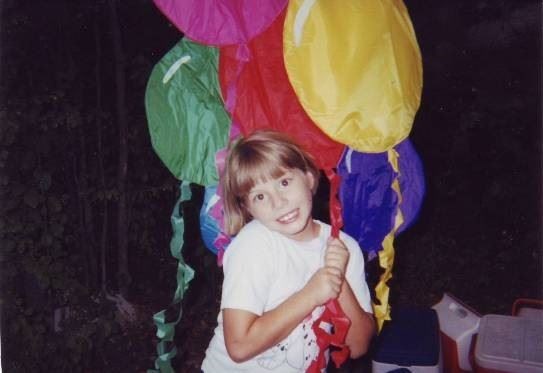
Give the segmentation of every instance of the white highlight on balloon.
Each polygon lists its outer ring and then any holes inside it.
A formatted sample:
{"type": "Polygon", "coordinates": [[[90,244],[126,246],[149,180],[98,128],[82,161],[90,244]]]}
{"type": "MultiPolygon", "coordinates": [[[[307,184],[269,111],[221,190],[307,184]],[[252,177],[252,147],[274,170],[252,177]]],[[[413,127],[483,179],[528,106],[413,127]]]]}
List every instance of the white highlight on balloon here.
{"type": "Polygon", "coordinates": [[[351,173],[352,171],[352,158],[353,150],[349,147],[346,154],[345,158],[345,162],[347,169],[348,173],[351,173]]]}
{"type": "Polygon", "coordinates": [[[174,63],[168,70],[164,76],[161,83],[165,84],[169,82],[169,81],[182,65],[189,62],[191,60],[191,56],[190,55],[187,55],[183,56],[174,63]]]}
{"type": "Polygon", "coordinates": [[[316,1],[317,0],[304,0],[297,13],[294,22],[294,38],[295,46],[299,46],[301,42],[301,39],[304,26],[310,12],[316,1]]]}
{"type": "Polygon", "coordinates": [[[209,212],[220,199],[220,197],[216,194],[214,194],[209,200],[208,205],[205,211],[206,213],[210,213],[209,212]]]}

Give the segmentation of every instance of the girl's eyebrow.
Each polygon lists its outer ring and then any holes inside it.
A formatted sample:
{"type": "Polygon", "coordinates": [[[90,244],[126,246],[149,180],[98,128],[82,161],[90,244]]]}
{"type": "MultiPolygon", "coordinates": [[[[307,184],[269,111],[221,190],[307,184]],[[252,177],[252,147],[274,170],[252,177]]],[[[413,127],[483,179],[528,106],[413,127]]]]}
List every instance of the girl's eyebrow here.
{"type": "Polygon", "coordinates": [[[261,192],[257,186],[258,185],[253,186],[247,193],[247,195],[253,194],[255,193],[259,193],[261,192]]]}

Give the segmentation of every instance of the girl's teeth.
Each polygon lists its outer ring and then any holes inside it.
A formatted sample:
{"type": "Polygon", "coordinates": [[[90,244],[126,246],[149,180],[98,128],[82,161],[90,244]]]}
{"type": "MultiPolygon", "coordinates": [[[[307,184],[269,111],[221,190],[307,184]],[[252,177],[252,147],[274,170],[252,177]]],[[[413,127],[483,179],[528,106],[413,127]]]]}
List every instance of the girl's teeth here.
{"type": "Polygon", "coordinates": [[[286,222],[290,220],[296,215],[296,211],[294,211],[284,216],[279,219],[280,222],[286,222]]]}

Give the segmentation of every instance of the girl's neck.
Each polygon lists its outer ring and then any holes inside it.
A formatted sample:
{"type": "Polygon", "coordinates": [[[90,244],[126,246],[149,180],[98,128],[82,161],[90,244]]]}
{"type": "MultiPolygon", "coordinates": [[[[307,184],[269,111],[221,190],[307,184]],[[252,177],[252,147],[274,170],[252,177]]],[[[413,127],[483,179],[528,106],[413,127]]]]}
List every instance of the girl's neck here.
{"type": "Polygon", "coordinates": [[[304,229],[304,233],[298,237],[294,238],[290,237],[292,239],[296,241],[310,241],[318,237],[319,237],[321,227],[320,226],[313,218],[309,219],[307,225],[304,229]]]}

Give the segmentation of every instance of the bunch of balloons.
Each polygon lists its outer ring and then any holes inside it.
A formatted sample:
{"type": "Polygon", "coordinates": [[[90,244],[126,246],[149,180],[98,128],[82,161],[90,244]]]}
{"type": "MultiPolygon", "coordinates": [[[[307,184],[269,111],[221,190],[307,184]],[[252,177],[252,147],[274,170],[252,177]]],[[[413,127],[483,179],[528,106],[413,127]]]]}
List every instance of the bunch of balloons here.
{"type": "MultiPolygon", "coordinates": [[[[374,311],[379,327],[390,317],[387,281],[391,278],[394,237],[414,221],[422,203],[425,187],[421,162],[408,137],[421,100],[422,80],[421,55],[407,10],[401,0],[236,0],[154,0],[158,7],[185,36],[155,66],[148,83],[145,101],[152,144],[163,163],[186,186],[189,182],[205,186],[205,198],[200,214],[201,231],[205,245],[218,256],[219,264],[230,239],[222,230],[222,210],[219,175],[227,144],[239,133],[246,135],[258,129],[271,129],[287,133],[312,155],[331,182],[330,203],[330,221],[335,235],[341,227],[357,240],[370,259],[377,256],[384,271],[377,287],[374,311]]],[[[173,322],[166,328],[163,313],[155,317],[161,340],[155,368],[165,372],[171,371],[170,359],[176,352],[167,351],[167,342],[173,341],[173,322]]],[[[343,346],[341,326],[349,327],[338,304],[330,302],[325,313],[328,321],[336,324],[336,335],[323,336],[319,343],[323,350],[330,344],[343,346]]],[[[180,262],[178,290],[172,302],[178,304],[193,275],[180,254],[182,241],[177,240],[172,250],[180,262]]],[[[325,361],[322,354],[307,371],[319,371],[325,361]]],[[[345,348],[332,356],[337,365],[347,357],[345,348]]],[[[172,221],[175,236],[175,222],[179,222],[179,211],[174,210],[172,221]]]]}

